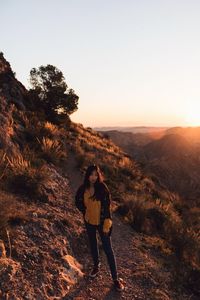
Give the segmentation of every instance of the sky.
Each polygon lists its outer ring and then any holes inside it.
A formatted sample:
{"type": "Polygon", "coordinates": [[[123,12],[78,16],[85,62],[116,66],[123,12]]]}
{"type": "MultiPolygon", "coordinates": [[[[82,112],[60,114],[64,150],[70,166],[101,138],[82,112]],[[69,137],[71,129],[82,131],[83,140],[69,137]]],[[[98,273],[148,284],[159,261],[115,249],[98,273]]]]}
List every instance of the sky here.
{"type": "Polygon", "coordinates": [[[37,68],[42,65],[52,64],[63,72],[68,87],[73,89],[79,97],[78,111],[71,115],[71,120],[90,127],[104,126],[200,126],[200,1],[196,0],[79,0],[0,0],[0,51],[4,52],[4,57],[9,61],[17,78],[29,89],[29,73],[33,67],[37,68]]]}

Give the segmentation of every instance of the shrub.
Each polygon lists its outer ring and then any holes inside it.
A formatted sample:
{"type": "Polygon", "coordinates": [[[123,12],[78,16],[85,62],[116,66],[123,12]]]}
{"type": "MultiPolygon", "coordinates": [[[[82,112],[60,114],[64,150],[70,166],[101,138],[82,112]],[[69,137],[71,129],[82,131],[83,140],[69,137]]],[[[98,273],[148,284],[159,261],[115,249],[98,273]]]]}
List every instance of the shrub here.
{"type": "Polygon", "coordinates": [[[123,216],[127,216],[129,211],[129,207],[128,206],[123,204],[124,205],[119,205],[117,209],[116,208],[116,212],[123,216]]]}
{"type": "Polygon", "coordinates": [[[153,207],[151,208],[146,210],[146,218],[150,221],[151,227],[151,233],[158,234],[158,233],[160,234],[164,233],[165,225],[167,219],[165,215],[164,211],[163,211],[157,207],[153,207]]]}
{"type": "Polygon", "coordinates": [[[17,157],[13,158],[6,156],[6,158],[9,164],[9,166],[6,172],[5,179],[6,177],[6,185],[10,192],[11,191],[17,193],[26,195],[30,197],[30,198],[34,198],[40,195],[40,187],[42,183],[44,183],[47,178],[47,175],[44,170],[42,166],[38,168],[33,168],[30,163],[30,161],[26,160],[21,156],[23,155],[18,154],[17,157]]]}
{"type": "Polygon", "coordinates": [[[200,251],[199,253],[200,246],[200,242],[198,237],[191,228],[191,230],[189,230],[186,226],[182,225],[171,224],[171,228],[169,228],[168,235],[167,237],[174,248],[175,253],[179,260],[183,261],[188,262],[191,266],[200,268],[200,251]]]}
{"type": "Polygon", "coordinates": [[[26,212],[23,206],[18,202],[14,196],[6,193],[2,191],[0,191],[0,237],[5,240],[7,240],[7,229],[8,231],[12,230],[13,225],[14,226],[19,225],[27,221],[28,219],[26,212]]]}
{"type": "Polygon", "coordinates": [[[64,152],[63,145],[57,140],[53,140],[49,138],[45,138],[43,137],[41,141],[37,138],[38,141],[40,145],[42,151],[41,156],[44,159],[48,162],[54,163],[56,164],[60,162],[61,160],[65,160],[67,156],[66,153],[66,149],[64,152]]]}
{"type": "Polygon", "coordinates": [[[125,218],[131,225],[135,230],[140,232],[142,229],[142,225],[143,225],[146,214],[146,211],[144,201],[141,199],[135,197],[137,196],[132,195],[128,196],[127,194],[125,201],[124,199],[124,203],[121,204],[116,211],[123,215],[125,218]]]}
{"type": "Polygon", "coordinates": [[[47,136],[51,138],[56,137],[54,136],[59,136],[59,129],[57,125],[56,127],[56,125],[52,123],[47,121],[46,123],[45,121],[44,128],[44,133],[46,133],[46,137],[47,136]]]}
{"type": "Polygon", "coordinates": [[[144,223],[145,218],[146,214],[146,211],[144,201],[139,199],[132,200],[134,201],[129,202],[130,210],[132,215],[131,226],[136,230],[140,232],[142,231],[142,226],[144,223]]]}

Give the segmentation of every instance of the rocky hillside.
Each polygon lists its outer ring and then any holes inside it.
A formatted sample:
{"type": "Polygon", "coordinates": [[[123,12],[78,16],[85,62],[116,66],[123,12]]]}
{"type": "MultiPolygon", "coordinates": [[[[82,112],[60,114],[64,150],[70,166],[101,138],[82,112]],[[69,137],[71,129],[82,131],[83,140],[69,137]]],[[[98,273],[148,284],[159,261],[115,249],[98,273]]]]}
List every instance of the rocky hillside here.
{"type": "Polygon", "coordinates": [[[191,200],[191,203],[199,198],[200,192],[199,186],[200,172],[200,149],[199,142],[200,128],[171,128],[157,135],[153,134],[147,136],[146,134],[140,134],[139,139],[137,134],[113,132],[106,132],[105,135],[111,138],[117,145],[122,147],[130,156],[137,160],[140,165],[143,166],[143,172],[148,176],[154,179],[173,192],[178,193],[184,199],[191,200]]]}
{"type": "Polygon", "coordinates": [[[25,108],[25,100],[27,92],[25,88],[15,77],[10,65],[4,58],[3,53],[0,53],[0,97],[6,98],[6,103],[9,104],[14,103],[20,110],[24,110],[25,108]]]}
{"type": "Polygon", "coordinates": [[[183,198],[188,199],[198,199],[200,195],[200,188],[199,184],[200,176],[200,152],[198,152],[195,144],[188,140],[183,136],[176,134],[169,134],[158,140],[150,143],[144,147],[144,151],[146,158],[146,164],[145,168],[149,173],[153,173],[160,178],[161,181],[171,190],[180,194],[183,198]]]}
{"type": "Polygon", "coordinates": [[[114,143],[120,147],[125,151],[132,157],[137,160],[140,161],[145,158],[145,155],[143,150],[143,146],[144,146],[151,142],[155,140],[157,140],[164,136],[166,130],[162,129],[155,131],[144,132],[146,133],[138,132],[139,133],[128,132],[124,132],[117,130],[100,131],[104,137],[111,139],[114,143]]]}
{"type": "Polygon", "coordinates": [[[197,282],[199,277],[197,241],[194,240],[191,232],[186,234],[182,229],[183,222],[176,209],[179,199],[172,193],[158,186],[144,174],[136,162],[116,145],[101,134],[75,123],[56,125],[45,120],[45,116],[38,113],[37,108],[29,110],[29,93],[16,78],[8,63],[1,53],[0,58],[0,120],[1,124],[0,143],[0,168],[1,172],[0,191],[0,299],[7,299],[141,299],[198,299],[200,292],[197,282]],[[100,165],[112,194],[112,208],[114,221],[113,244],[119,268],[119,273],[126,283],[126,289],[121,296],[113,288],[105,256],[100,245],[102,261],[102,270],[99,278],[90,281],[87,275],[92,265],[87,237],[82,217],[74,206],[74,193],[81,182],[86,166],[94,162],[100,165]],[[192,260],[188,258],[190,253],[192,244],[192,260]]]}

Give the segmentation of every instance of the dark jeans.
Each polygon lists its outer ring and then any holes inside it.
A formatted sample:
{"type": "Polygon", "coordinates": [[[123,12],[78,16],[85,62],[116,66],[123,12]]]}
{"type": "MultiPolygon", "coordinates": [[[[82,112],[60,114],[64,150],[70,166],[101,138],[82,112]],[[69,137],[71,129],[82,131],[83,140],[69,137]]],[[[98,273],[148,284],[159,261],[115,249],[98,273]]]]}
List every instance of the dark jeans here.
{"type": "Polygon", "coordinates": [[[88,223],[85,220],[85,225],[86,229],[89,239],[90,249],[94,264],[94,266],[98,266],[99,262],[99,251],[97,241],[96,231],[98,231],[101,239],[103,248],[105,253],[106,254],[112,277],[113,280],[118,278],[117,271],[115,256],[112,247],[111,237],[112,227],[111,228],[108,234],[104,234],[103,231],[103,226],[101,225],[92,225],[88,223]]]}

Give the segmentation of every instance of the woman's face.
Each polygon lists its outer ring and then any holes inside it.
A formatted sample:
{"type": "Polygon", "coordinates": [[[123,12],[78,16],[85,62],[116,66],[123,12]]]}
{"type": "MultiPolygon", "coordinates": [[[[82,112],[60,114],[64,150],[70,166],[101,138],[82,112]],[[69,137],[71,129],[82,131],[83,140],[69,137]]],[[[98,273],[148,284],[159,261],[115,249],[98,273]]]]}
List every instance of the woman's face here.
{"type": "Polygon", "coordinates": [[[92,172],[89,177],[89,182],[93,184],[97,181],[98,177],[97,171],[96,170],[92,171],[92,172]]]}

